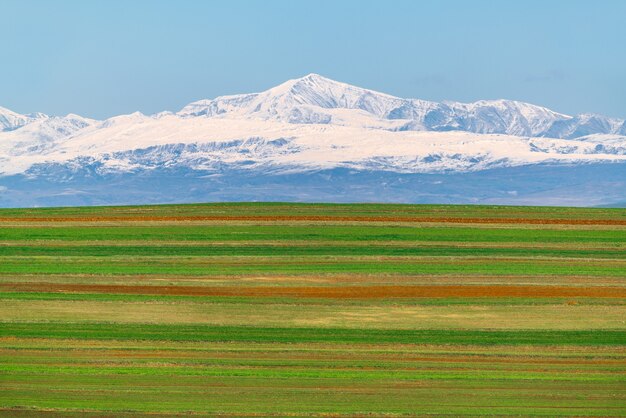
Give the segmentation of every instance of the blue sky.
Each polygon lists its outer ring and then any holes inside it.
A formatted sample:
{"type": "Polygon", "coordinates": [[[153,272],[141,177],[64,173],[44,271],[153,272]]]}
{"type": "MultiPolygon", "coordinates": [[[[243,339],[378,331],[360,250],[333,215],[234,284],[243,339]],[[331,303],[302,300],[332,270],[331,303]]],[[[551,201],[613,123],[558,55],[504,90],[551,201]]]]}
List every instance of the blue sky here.
{"type": "Polygon", "coordinates": [[[261,91],[289,79],[315,72],[334,79],[400,96],[426,99],[467,101],[501,98],[529,101],[566,113],[591,112],[626,118],[626,1],[485,1],[364,1],[269,1],[129,1],[0,0],[2,50],[0,60],[0,105],[22,113],[38,111],[60,115],[72,112],[99,119],[138,110],[147,113],[179,109],[190,101],[226,94],[261,91]]]}

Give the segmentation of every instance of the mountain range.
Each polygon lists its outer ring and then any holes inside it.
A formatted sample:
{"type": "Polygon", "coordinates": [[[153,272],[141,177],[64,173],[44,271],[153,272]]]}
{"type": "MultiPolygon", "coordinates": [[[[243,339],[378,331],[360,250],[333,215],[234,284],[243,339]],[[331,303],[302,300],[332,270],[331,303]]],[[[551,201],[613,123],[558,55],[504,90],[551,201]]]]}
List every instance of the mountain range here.
{"type": "Polygon", "coordinates": [[[399,98],[312,74],[283,83],[260,93],[234,95],[192,102],[179,111],[145,115],[138,112],[101,121],[70,114],[62,117],[38,113],[23,115],[0,107],[0,206],[36,206],[94,204],[127,204],[227,200],[365,201],[582,205],[619,205],[626,201],[626,121],[595,114],[567,115],[539,106],[511,100],[483,100],[472,103],[441,102],[399,98]]]}

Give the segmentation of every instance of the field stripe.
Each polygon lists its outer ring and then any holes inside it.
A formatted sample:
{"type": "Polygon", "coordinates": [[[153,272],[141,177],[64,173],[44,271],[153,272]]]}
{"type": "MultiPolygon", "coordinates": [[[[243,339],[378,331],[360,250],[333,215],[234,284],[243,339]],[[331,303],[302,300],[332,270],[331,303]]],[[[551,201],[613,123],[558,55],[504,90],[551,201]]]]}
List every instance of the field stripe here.
{"type": "Polygon", "coordinates": [[[427,217],[367,216],[354,216],[292,215],[278,215],[220,216],[216,215],[210,216],[92,216],[42,217],[0,217],[0,222],[45,222],[52,223],[75,222],[103,222],[107,221],[122,222],[167,222],[171,221],[210,222],[220,221],[225,222],[245,221],[254,222],[274,222],[278,221],[295,222],[309,221],[320,222],[357,222],[370,223],[383,222],[406,223],[492,224],[519,224],[542,225],[595,225],[626,226],[626,219],[570,219],[548,218],[515,218],[437,217],[427,217]]]}
{"type": "Polygon", "coordinates": [[[462,286],[454,285],[419,286],[316,286],[299,287],[291,286],[255,286],[251,287],[241,286],[232,287],[220,286],[126,286],[99,284],[79,284],[45,283],[0,283],[0,291],[29,292],[72,292],[126,294],[169,295],[260,297],[323,298],[348,299],[419,298],[480,297],[498,297],[545,298],[568,297],[611,298],[626,298],[626,287],[601,287],[545,286],[497,285],[493,286],[477,285],[462,286]]]}
{"type": "Polygon", "coordinates": [[[477,345],[626,345],[626,330],[582,330],[578,331],[548,330],[501,331],[433,330],[397,330],[334,328],[264,328],[248,326],[232,327],[224,327],[205,325],[119,324],[95,323],[19,323],[0,323],[0,337],[35,338],[74,338],[85,339],[194,341],[217,342],[301,342],[356,343],[378,344],[383,343],[408,344],[454,344],[477,345]]]}

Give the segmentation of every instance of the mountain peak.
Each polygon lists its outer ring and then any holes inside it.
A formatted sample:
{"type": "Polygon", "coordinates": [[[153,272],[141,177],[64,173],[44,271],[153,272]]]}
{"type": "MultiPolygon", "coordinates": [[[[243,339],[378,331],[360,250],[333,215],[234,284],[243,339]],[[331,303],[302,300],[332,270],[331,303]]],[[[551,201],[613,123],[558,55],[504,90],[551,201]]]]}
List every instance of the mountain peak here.
{"type": "Polygon", "coordinates": [[[289,121],[293,123],[329,123],[332,117],[328,112],[334,109],[347,109],[367,112],[376,117],[383,118],[387,113],[400,104],[404,100],[392,96],[330,79],[315,73],[311,73],[306,76],[288,81],[259,94],[255,101],[255,112],[266,112],[270,117],[289,121]]]}
{"type": "Polygon", "coordinates": [[[20,128],[21,127],[32,122],[40,119],[47,118],[47,115],[40,113],[29,114],[27,115],[20,114],[4,107],[0,107],[0,131],[8,131],[20,128]]]}
{"type": "Polygon", "coordinates": [[[310,73],[306,75],[298,78],[288,80],[281,84],[288,84],[309,83],[333,84],[346,84],[323,76],[319,74],[315,73],[310,73]]]}
{"type": "Polygon", "coordinates": [[[392,109],[400,105],[402,99],[330,79],[315,73],[311,73],[305,76],[287,81],[260,93],[246,94],[219,97],[213,100],[201,100],[190,104],[181,110],[177,115],[185,117],[199,116],[238,115],[244,115],[255,118],[279,120],[291,123],[330,123],[333,118],[331,114],[332,109],[347,109],[364,111],[376,117],[383,118],[392,109]]]}
{"type": "MultiPolygon", "coordinates": [[[[288,80],[259,94],[266,95],[295,94],[305,89],[320,91],[331,87],[350,86],[347,84],[343,83],[327,78],[315,73],[310,73],[308,75],[298,78],[288,80]]],[[[349,87],[358,88],[353,86],[349,87]]]]}
{"type": "Polygon", "coordinates": [[[314,73],[310,73],[298,79],[299,80],[323,81],[330,82],[336,82],[336,81],[320,75],[321,74],[314,73]]]}
{"type": "Polygon", "coordinates": [[[329,124],[397,130],[465,131],[478,133],[499,134],[534,137],[575,138],[583,134],[624,132],[624,121],[584,115],[573,117],[553,111],[547,108],[519,101],[502,99],[492,100],[481,100],[471,103],[464,103],[447,101],[440,103],[416,99],[406,99],[336,81],[315,73],[311,73],[302,77],[289,80],[263,92],[219,97],[212,100],[201,100],[188,105],[176,115],[184,117],[195,117],[199,116],[233,118],[247,118],[278,121],[296,124],[329,124]],[[583,129],[577,129],[582,125],[588,125],[583,129]]]}

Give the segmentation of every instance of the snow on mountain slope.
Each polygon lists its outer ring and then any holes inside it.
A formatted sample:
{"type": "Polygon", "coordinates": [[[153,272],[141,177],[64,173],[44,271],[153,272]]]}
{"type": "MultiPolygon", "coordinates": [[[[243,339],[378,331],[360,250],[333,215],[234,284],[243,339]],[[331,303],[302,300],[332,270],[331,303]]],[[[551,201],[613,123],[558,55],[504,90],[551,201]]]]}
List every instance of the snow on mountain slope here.
{"type": "Polygon", "coordinates": [[[362,110],[375,116],[382,117],[391,109],[402,104],[404,100],[395,97],[334,81],[315,74],[310,74],[302,78],[288,81],[261,93],[219,97],[214,100],[205,100],[192,103],[181,110],[178,115],[185,116],[197,116],[202,115],[213,116],[227,113],[257,117],[263,119],[272,119],[294,123],[311,123],[306,119],[298,118],[297,110],[301,108],[336,109],[340,108],[362,110]]]}
{"type": "Polygon", "coordinates": [[[610,118],[602,115],[590,114],[582,114],[571,118],[557,121],[547,130],[540,136],[562,138],[576,138],[596,134],[626,134],[621,128],[626,122],[618,119],[610,118]]]}
{"type": "Polygon", "coordinates": [[[177,114],[182,117],[192,117],[203,116],[210,117],[247,118],[285,122],[295,124],[330,124],[348,126],[367,126],[384,129],[394,129],[402,125],[385,119],[385,115],[394,108],[401,106],[405,100],[327,79],[314,73],[302,78],[288,81],[261,93],[219,97],[213,100],[202,100],[189,104],[177,114]]]}
{"type": "Polygon", "coordinates": [[[40,156],[44,158],[49,153],[59,148],[63,141],[96,122],[97,121],[72,114],[63,117],[50,117],[40,118],[17,129],[0,133],[0,172],[9,172],[22,169],[29,166],[28,162],[24,160],[24,156],[40,156]]]}
{"type": "Polygon", "coordinates": [[[49,147],[23,147],[9,156],[9,164],[0,166],[0,170],[6,174],[23,172],[35,164],[61,163],[87,157],[102,163],[105,171],[128,171],[166,166],[184,166],[194,169],[215,168],[218,164],[244,165],[248,169],[263,169],[297,171],[344,167],[360,169],[406,172],[470,171],[502,166],[513,166],[542,162],[572,163],[577,162],[626,160],[626,137],[612,137],[611,147],[602,145],[603,138],[587,138],[583,141],[478,134],[463,132],[394,131],[322,124],[296,124],[271,120],[220,118],[184,118],[174,115],[167,115],[156,118],[135,114],[117,118],[85,127],[72,136],[56,142],[51,142],[49,147]]]}
{"type": "Polygon", "coordinates": [[[254,118],[300,124],[307,123],[352,126],[365,126],[391,130],[419,130],[442,131],[458,130],[479,133],[496,133],[520,136],[570,138],[596,133],[619,133],[623,121],[596,116],[582,115],[574,117],[562,114],[543,107],[512,100],[483,100],[472,103],[447,102],[439,103],[416,99],[404,99],[331,80],[315,74],[311,74],[302,78],[288,81],[265,92],[219,97],[213,100],[200,100],[186,106],[177,114],[182,117],[215,117],[254,118]]]}
{"type": "Polygon", "coordinates": [[[44,119],[48,116],[41,113],[36,113],[27,115],[23,115],[2,107],[0,107],[0,132],[5,131],[10,131],[19,128],[37,120],[44,119]]]}
{"type": "Polygon", "coordinates": [[[0,108],[0,120],[5,131],[0,131],[0,174],[22,174],[38,164],[38,174],[46,164],[69,164],[78,169],[82,161],[99,161],[105,171],[129,171],[159,167],[183,166],[194,169],[204,169],[222,164],[244,166],[248,169],[293,170],[331,169],[337,167],[402,172],[470,171],[543,162],[567,164],[585,162],[626,160],[626,124],[626,122],[597,115],[567,116],[536,105],[507,100],[486,100],[466,104],[454,102],[437,103],[416,99],[404,99],[334,81],[314,74],[288,81],[264,92],[227,96],[193,102],[177,113],[163,112],[149,117],[138,112],[97,121],[73,115],[63,117],[25,116],[0,108]]]}
{"type": "Polygon", "coordinates": [[[540,136],[556,122],[571,120],[570,116],[557,113],[546,108],[522,102],[506,100],[483,100],[468,104],[458,103],[448,103],[458,116],[459,130],[481,133],[505,133],[520,136],[540,136]]]}

